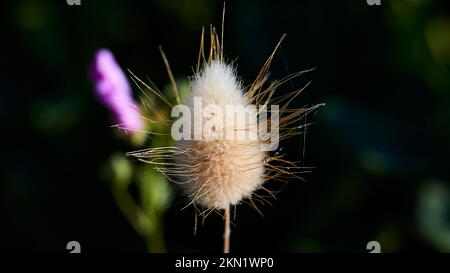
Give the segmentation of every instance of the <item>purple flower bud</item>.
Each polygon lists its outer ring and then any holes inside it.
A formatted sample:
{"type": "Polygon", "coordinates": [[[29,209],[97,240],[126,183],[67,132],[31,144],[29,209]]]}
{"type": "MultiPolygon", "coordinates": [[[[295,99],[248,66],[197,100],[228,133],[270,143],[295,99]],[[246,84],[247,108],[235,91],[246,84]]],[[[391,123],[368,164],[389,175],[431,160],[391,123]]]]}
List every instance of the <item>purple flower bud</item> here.
{"type": "Polygon", "coordinates": [[[95,88],[97,98],[102,104],[108,108],[119,127],[125,130],[125,132],[129,131],[134,132],[143,129],[144,125],[139,110],[139,106],[133,98],[131,88],[125,74],[117,63],[112,53],[106,49],[100,49],[95,54],[93,62],[90,68],[90,76],[95,88]]]}

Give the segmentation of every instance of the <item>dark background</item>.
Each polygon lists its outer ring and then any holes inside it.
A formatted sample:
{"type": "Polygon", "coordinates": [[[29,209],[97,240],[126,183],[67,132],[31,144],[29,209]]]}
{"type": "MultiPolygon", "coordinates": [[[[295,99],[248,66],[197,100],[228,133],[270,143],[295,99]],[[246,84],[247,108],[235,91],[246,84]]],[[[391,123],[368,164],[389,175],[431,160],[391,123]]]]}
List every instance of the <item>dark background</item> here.
{"type": "MultiPolygon", "coordinates": [[[[450,251],[450,178],[449,171],[450,133],[450,15],[444,1],[406,0],[381,1],[381,6],[369,6],[365,0],[330,1],[227,1],[225,32],[225,54],[231,60],[237,59],[238,71],[245,83],[250,84],[283,32],[288,35],[274,61],[271,78],[276,79],[296,71],[317,67],[316,70],[286,84],[282,92],[299,88],[312,79],[312,84],[295,100],[298,107],[325,102],[326,106],[308,116],[315,124],[308,128],[305,148],[302,136],[282,144],[290,159],[304,159],[306,166],[315,166],[314,173],[305,176],[306,182],[292,180],[271,202],[273,206],[262,206],[264,218],[249,206],[239,205],[231,242],[232,252],[257,251],[286,252],[366,252],[367,241],[379,240],[383,252],[421,252],[450,251]]],[[[96,49],[103,47],[111,49],[122,66],[149,77],[159,86],[167,85],[167,76],[157,48],[162,45],[171,62],[175,75],[180,78],[189,76],[196,62],[201,27],[212,23],[220,27],[222,1],[192,0],[126,1],[104,1],[82,0],[81,6],[70,6],[64,1],[23,0],[2,2],[1,17],[0,115],[2,138],[0,189],[0,251],[65,251],[66,243],[72,240],[80,241],[83,252],[145,252],[146,246],[117,208],[108,185],[99,178],[99,168],[114,151],[125,152],[131,149],[124,139],[115,137],[107,111],[95,99],[86,71],[96,49]]],[[[221,252],[222,220],[216,215],[210,216],[193,237],[193,210],[182,210],[184,199],[178,194],[165,216],[165,240],[169,252],[221,252]]]]}

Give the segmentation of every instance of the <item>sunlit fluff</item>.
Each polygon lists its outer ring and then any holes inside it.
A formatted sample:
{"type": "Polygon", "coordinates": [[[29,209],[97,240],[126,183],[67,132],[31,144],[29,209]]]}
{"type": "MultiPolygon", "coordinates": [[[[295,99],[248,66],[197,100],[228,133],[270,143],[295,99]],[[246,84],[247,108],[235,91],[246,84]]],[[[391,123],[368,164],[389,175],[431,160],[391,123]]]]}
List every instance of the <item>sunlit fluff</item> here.
{"type": "Polygon", "coordinates": [[[144,125],[140,114],[138,105],[133,98],[131,88],[125,74],[117,63],[112,53],[106,49],[100,49],[95,54],[90,70],[90,77],[94,85],[98,100],[106,107],[107,107],[118,127],[122,129],[126,132],[133,132],[141,130],[144,125]]]}
{"type": "MultiPolygon", "coordinates": [[[[224,210],[229,212],[230,207],[248,201],[250,205],[259,211],[254,201],[265,202],[264,197],[258,194],[259,189],[273,196],[272,191],[264,187],[265,182],[271,180],[284,182],[288,179],[296,178],[302,180],[301,174],[309,171],[306,167],[297,165],[298,161],[292,161],[276,150],[279,142],[301,133],[298,124],[307,113],[316,109],[319,105],[308,108],[293,109],[288,107],[295,98],[305,87],[280,95],[275,94],[278,86],[308,71],[299,71],[277,81],[268,82],[269,68],[275,53],[285,36],[281,38],[251,85],[244,87],[237,75],[234,66],[223,59],[223,39],[221,43],[215,29],[211,27],[209,56],[204,46],[204,33],[202,33],[198,61],[194,75],[190,79],[190,94],[181,106],[178,99],[175,106],[167,103],[172,109],[171,116],[177,118],[172,125],[170,134],[174,136],[175,146],[151,148],[128,153],[142,161],[154,164],[171,181],[180,185],[190,200],[187,206],[192,204],[204,216],[215,210],[224,210]],[[251,105],[257,106],[256,110],[248,112],[250,116],[245,122],[229,126],[222,114],[230,107],[244,109],[251,105]],[[249,136],[246,138],[229,138],[224,136],[244,131],[249,136]],[[280,115],[276,119],[268,118],[261,122],[256,116],[266,115],[271,117],[274,112],[280,115]],[[259,127],[275,129],[261,134],[259,127]],[[189,113],[188,119],[179,119],[180,113],[183,117],[189,113]],[[196,117],[196,113],[203,113],[196,117]]],[[[171,80],[175,97],[179,98],[176,84],[164,53],[161,52],[171,80]]],[[[160,96],[160,92],[145,84],[145,88],[160,96]]]]}

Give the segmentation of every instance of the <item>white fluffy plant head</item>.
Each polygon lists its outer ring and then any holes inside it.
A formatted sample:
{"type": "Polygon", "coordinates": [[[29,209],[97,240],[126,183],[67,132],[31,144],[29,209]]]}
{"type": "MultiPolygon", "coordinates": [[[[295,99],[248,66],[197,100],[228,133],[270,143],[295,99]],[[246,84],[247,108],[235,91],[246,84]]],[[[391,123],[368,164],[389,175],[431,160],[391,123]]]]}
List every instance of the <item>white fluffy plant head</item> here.
{"type": "MultiPolygon", "coordinates": [[[[249,135],[257,136],[258,128],[256,122],[256,112],[249,113],[252,117],[242,123],[238,120],[232,123],[227,123],[226,114],[230,107],[234,107],[243,109],[250,104],[244,93],[243,88],[238,80],[232,67],[219,60],[214,60],[205,64],[201,71],[197,73],[191,82],[191,92],[188,98],[187,105],[194,112],[202,111],[203,115],[201,119],[192,118],[192,124],[191,128],[201,130],[202,136],[200,140],[178,141],[177,146],[182,149],[190,152],[181,154],[177,161],[187,174],[195,174],[191,176],[187,176],[182,186],[195,203],[209,209],[225,209],[232,205],[236,205],[246,198],[250,197],[255,190],[264,182],[264,166],[265,152],[260,149],[258,137],[251,139],[249,135]],[[247,133],[245,137],[240,139],[236,137],[238,131],[247,133]],[[196,99],[201,101],[201,110],[195,104],[196,99]],[[214,120],[214,125],[209,130],[207,124],[214,120]],[[230,133],[234,135],[227,140],[226,135],[230,133]]],[[[240,119],[246,118],[240,114],[232,118],[240,119]]]]}
{"type": "Polygon", "coordinates": [[[181,115],[186,122],[181,127],[188,132],[182,138],[174,137],[174,129],[180,120],[167,120],[171,125],[171,135],[175,141],[173,146],[151,148],[127,154],[154,165],[168,180],[177,184],[182,188],[189,200],[186,206],[193,205],[203,219],[213,211],[224,211],[225,230],[224,235],[224,253],[228,253],[230,244],[230,207],[243,203],[249,204],[262,214],[256,204],[269,202],[257,193],[262,190],[273,196],[272,192],[263,186],[268,180],[285,182],[293,178],[304,180],[298,176],[311,170],[299,165],[297,161],[291,161],[278,151],[273,151],[274,147],[278,147],[278,142],[302,133],[300,127],[306,128],[306,114],[325,104],[319,104],[308,108],[292,109],[288,106],[309,84],[300,89],[279,96],[275,95],[277,88],[288,81],[311,70],[294,73],[280,80],[267,83],[269,69],[273,58],[285,35],[280,40],[251,85],[245,89],[239,80],[232,65],[225,62],[223,56],[223,17],[221,43],[214,27],[210,27],[210,45],[208,57],[205,57],[204,40],[204,30],[202,32],[196,72],[190,80],[190,93],[182,106],[175,81],[165,54],[161,51],[172,85],[176,100],[175,108],[159,91],[148,86],[134,76],[135,80],[144,86],[172,108],[172,116],[179,105],[188,110],[181,115]],[[229,122],[230,106],[233,112],[244,112],[248,115],[230,115],[233,122],[229,122]],[[267,119],[269,113],[273,117],[276,111],[277,119],[267,119]],[[300,121],[304,121],[303,126],[299,126],[300,121]],[[275,146],[272,138],[275,134],[275,146]]]}
{"type": "MultiPolygon", "coordinates": [[[[309,171],[295,162],[285,159],[283,154],[268,152],[260,147],[268,142],[268,138],[261,138],[255,119],[249,118],[250,122],[242,123],[236,121],[232,127],[225,121],[226,117],[218,115],[219,112],[226,113],[226,106],[245,107],[251,105],[265,105],[267,109],[249,113],[256,116],[269,111],[270,105],[279,105],[279,119],[275,123],[270,119],[259,125],[265,127],[278,128],[279,134],[277,142],[302,133],[297,123],[303,120],[304,115],[322,105],[299,109],[288,109],[289,105],[295,97],[303,91],[309,84],[298,90],[279,96],[274,95],[277,88],[284,83],[309,71],[301,71],[290,75],[278,81],[267,83],[269,68],[273,58],[285,35],[280,40],[260,71],[255,80],[248,88],[244,89],[232,65],[225,62],[223,56],[223,28],[221,43],[214,27],[210,27],[210,54],[205,58],[204,39],[204,32],[202,32],[198,61],[195,74],[190,81],[190,93],[185,103],[192,113],[197,112],[196,100],[201,102],[203,114],[200,118],[190,117],[189,127],[193,137],[198,130],[202,135],[201,139],[177,140],[174,146],[154,148],[128,153],[142,161],[157,165],[159,170],[171,181],[179,185],[189,198],[188,205],[193,205],[202,216],[208,215],[210,211],[224,210],[229,219],[229,207],[243,202],[248,203],[261,213],[253,200],[264,203],[265,199],[256,192],[261,189],[273,196],[272,192],[265,188],[263,184],[269,180],[285,182],[287,179],[296,178],[303,180],[299,175],[309,171]],[[257,138],[233,139],[223,138],[230,132],[234,132],[246,131],[246,136],[257,135],[257,138]],[[209,131],[204,129],[214,118],[216,123],[209,131]],[[210,108],[210,104],[216,107],[210,108]]],[[[162,53],[175,92],[177,92],[176,84],[164,53],[162,53]]],[[[145,86],[160,97],[161,93],[145,86]]],[[[176,94],[178,104],[180,95],[176,94]]]]}

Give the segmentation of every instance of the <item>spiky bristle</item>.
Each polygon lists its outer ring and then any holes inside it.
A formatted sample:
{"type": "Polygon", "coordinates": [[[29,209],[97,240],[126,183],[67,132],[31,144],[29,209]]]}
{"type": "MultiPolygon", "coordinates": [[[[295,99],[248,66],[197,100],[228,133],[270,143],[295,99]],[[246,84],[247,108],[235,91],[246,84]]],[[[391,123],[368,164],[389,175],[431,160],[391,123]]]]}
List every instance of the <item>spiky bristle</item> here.
{"type": "MultiPolygon", "coordinates": [[[[254,140],[228,140],[219,138],[212,131],[212,137],[208,140],[187,140],[177,141],[174,147],[159,147],[128,153],[142,161],[154,164],[169,180],[179,184],[190,198],[189,204],[204,206],[206,212],[228,208],[231,205],[235,205],[248,198],[257,210],[255,203],[251,200],[256,196],[255,191],[261,189],[269,191],[262,186],[268,180],[284,181],[293,177],[301,179],[300,174],[310,171],[294,162],[286,159],[279,153],[274,154],[263,151],[258,147],[266,141],[259,138],[254,140]]],[[[240,83],[232,66],[223,60],[223,35],[221,43],[214,27],[210,27],[210,50],[206,58],[204,32],[202,31],[196,72],[191,82],[191,92],[186,103],[188,107],[194,110],[194,98],[201,98],[204,107],[210,104],[217,105],[225,110],[226,105],[265,105],[280,104],[280,117],[278,124],[280,141],[301,133],[295,123],[299,121],[309,112],[321,105],[308,108],[298,109],[288,109],[289,105],[296,96],[302,92],[305,87],[282,96],[275,96],[276,89],[284,83],[309,71],[295,73],[281,80],[266,84],[271,63],[276,51],[285,37],[283,35],[251,86],[246,91],[240,83]]],[[[243,130],[250,133],[258,130],[256,124],[246,124],[244,128],[232,127],[214,128],[219,132],[236,131],[243,130]]],[[[210,120],[214,113],[209,113],[210,117],[204,117],[200,120],[192,120],[193,129],[202,126],[210,120]]],[[[168,69],[171,82],[175,84],[168,65],[167,59],[163,53],[163,59],[168,69]]],[[[265,125],[271,128],[270,119],[265,125]]]]}

